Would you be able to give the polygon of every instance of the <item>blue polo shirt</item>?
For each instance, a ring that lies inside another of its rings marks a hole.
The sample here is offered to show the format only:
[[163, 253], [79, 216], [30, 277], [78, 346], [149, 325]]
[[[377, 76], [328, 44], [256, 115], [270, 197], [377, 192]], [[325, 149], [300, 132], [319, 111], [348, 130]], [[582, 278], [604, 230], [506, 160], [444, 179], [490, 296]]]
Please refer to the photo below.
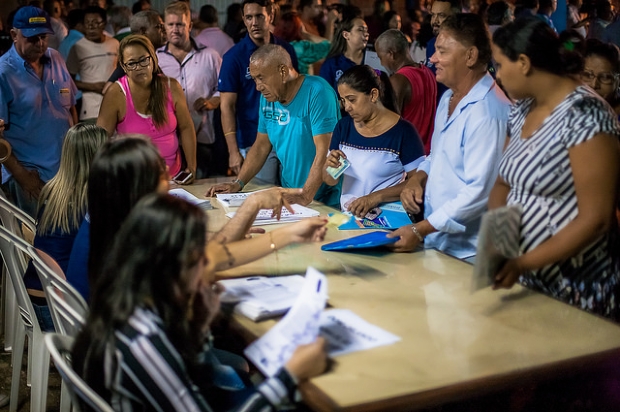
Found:
[[[238, 147], [242, 149], [251, 147], [256, 139], [258, 123], [258, 111], [261, 94], [256, 89], [256, 85], [249, 72], [249, 62], [251, 55], [259, 48], [247, 34], [241, 41], [224, 54], [218, 81], [218, 91], [223, 92], [237, 93], [236, 110], [237, 127], [236, 132]], [[298, 61], [293, 47], [287, 42], [271, 34], [270, 43], [279, 45], [285, 48], [291, 57], [293, 67], [298, 71]]]
[[357, 64], [343, 55], [337, 55], [339, 56], [334, 56], [325, 60], [320, 69], [319, 75], [328, 82], [338, 94], [337, 85], [338, 81], [344, 72], [349, 69], [357, 65]]
[[[33, 68], [16, 52], [14, 45], [6, 54], [0, 57], [0, 118], [4, 119], [7, 127], [4, 133], [5, 139], [11, 144], [14, 155], [24, 167], [38, 170], [41, 179], [46, 183], [57, 173], [60, 161], [62, 144], [65, 134], [72, 124], [71, 107], [75, 105], [76, 87], [59, 52], [49, 47], [43, 57], [44, 63], [43, 78], [39, 79]], [[12, 175], [2, 166], [2, 182], [5, 183]]]
[[[337, 96], [321, 77], [306, 75], [300, 88], [291, 102], [285, 105], [278, 102], [268, 102], [264, 97], [260, 96], [260, 104], [258, 132], [267, 134], [275, 152], [282, 165], [281, 177], [282, 187], [289, 188], [302, 188], [306, 182], [316, 155], [316, 147], [314, 141], [314, 136], [328, 133], [332, 133], [340, 117], [339, 113]], [[340, 193], [340, 185], [330, 186], [322, 184], [314, 198], [330, 206], [338, 206]]]

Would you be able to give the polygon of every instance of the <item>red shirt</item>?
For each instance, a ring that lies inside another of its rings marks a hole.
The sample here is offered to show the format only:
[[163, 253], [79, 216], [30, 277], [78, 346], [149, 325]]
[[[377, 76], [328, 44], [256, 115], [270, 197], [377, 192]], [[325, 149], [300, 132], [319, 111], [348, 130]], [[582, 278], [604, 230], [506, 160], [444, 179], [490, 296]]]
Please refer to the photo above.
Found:
[[431, 70], [422, 64], [420, 67], [406, 66], [399, 69], [396, 73], [405, 76], [408, 80], [411, 86], [411, 98], [405, 105], [403, 110], [402, 117], [412, 123], [417, 130], [423, 143], [426, 155], [430, 154], [431, 140], [434, 128], [434, 123], [436, 111], [437, 95], [437, 86], [435, 77]]

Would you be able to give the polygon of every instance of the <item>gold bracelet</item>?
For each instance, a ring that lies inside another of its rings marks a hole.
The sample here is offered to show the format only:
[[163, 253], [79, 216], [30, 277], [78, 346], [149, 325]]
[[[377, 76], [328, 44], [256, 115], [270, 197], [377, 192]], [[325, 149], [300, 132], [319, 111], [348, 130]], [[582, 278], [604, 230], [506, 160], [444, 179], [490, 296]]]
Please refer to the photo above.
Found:
[[416, 227], [417, 226], [413, 225], [411, 227], [414, 234], [416, 235], [420, 242], [423, 242], [424, 238]]
[[272, 233], [270, 230], [269, 234], [270, 244], [270, 249], [273, 251], [277, 251], [277, 248], [274, 242]]
[[227, 136], [231, 134], [236, 134], [236, 131], [230, 131], [232, 132], [228, 132], [223, 135], [226, 136]]

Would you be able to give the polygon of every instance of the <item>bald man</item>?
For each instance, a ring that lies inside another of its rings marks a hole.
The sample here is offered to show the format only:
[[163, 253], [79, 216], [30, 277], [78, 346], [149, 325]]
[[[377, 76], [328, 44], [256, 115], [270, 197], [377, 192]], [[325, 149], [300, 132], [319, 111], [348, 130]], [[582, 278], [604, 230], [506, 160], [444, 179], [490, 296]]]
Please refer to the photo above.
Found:
[[241, 191], [247, 182], [258, 173], [273, 148], [282, 165], [281, 178], [282, 188], [302, 188], [302, 191], [292, 190], [287, 192], [287, 200], [291, 203], [306, 205], [315, 199], [332, 206], [339, 205], [340, 186], [330, 187], [322, 183], [322, 174], [333, 130], [340, 117], [338, 101], [335, 92], [322, 77], [301, 75], [293, 68], [290, 56], [286, 50], [278, 45], [268, 44], [259, 48], [250, 58], [250, 74], [256, 84], [256, 88], [261, 94], [259, 106], [259, 121], [256, 141], [250, 150], [236, 180], [231, 183], [220, 184], [212, 187], [206, 195], [213, 196], [217, 193], [232, 193]]

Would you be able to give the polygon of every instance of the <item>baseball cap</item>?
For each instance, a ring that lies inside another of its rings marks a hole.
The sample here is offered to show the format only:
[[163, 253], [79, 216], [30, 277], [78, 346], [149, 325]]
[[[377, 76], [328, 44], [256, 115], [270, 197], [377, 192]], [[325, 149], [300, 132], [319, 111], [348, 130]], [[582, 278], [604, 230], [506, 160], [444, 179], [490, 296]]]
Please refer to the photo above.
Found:
[[51, 24], [50, 17], [44, 10], [31, 6], [26, 6], [19, 9], [14, 16], [13, 27], [21, 30], [23, 35], [26, 37], [30, 37], [45, 34], [54, 34]]

